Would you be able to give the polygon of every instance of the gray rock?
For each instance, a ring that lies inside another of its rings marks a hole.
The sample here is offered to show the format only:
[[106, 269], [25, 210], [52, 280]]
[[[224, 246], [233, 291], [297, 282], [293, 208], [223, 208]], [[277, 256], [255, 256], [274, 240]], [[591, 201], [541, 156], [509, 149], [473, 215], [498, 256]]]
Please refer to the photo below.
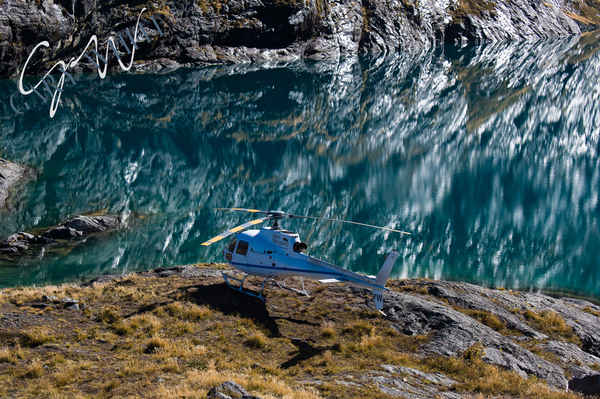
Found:
[[104, 231], [116, 229], [120, 226], [120, 219], [118, 216], [106, 215], [100, 216], [77, 216], [65, 222], [63, 226], [79, 231], [83, 234], [87, 235], [88, 234], [104, 232]]
[[84, 237], [82, 232], [72, 228], [64, 226], [57, 226], [46, 231], [46, 232], [42, 233], [43, 237], [52, 239], [56, 239], [69, 240]]
[[0, 158], [0, 209], [5, 207], [9, 194], [13, 191], [15, 186], [27, 176], [27, 169], [22, 166]]
[[52, 295], [48, 296], [49, 295], [43, 295], [41, 300], [43, 301], [41, 302], [54, 303], [58, 303], [59, 301], [58, 297]]
[[94, 286], [94, 284], [99, 283], [97, 284], [107, 283], [118, 279], [122, 277], [121, 275], [103, 275], [95, 278], [89, 281], [82, 283], [82, 286], [86, 287], [90, 286]]
[[545, 360], [516, 344], [509, 338], [504, 336], [464, 314], [457, 311], [445, 305], [440, 304], [408, 294], [392, 292], [386, 297], [383, 310], [396, 329], [407, 334], [430, 334], [431, 338], [421, 349], [428, 355], [459, 356], [476, 343], [483, 345], [485, 353], [483, 359], [489, 363], [513, 370], [522, 375], [534, 375], [545, 380], [550, 384], [564, 390], [567, 386], [567, 381], [561, 368]]
[[65, 306], [65, 309], [69, 310], [78, 311], [80, 310], [80, 307], [78, 303], [73, 303]]
[[361, 378], [362, 381], [377, 386], [381, 392], [393, 397], [398, 397], [410, 399], [436, 399], [440, 398], [451, 399], [456, 399], [464, 397], [459, 394], [451, 392], [445, 392], [457, 382], [439, 373], [426, 373], [419, 370], [401, 366], [389, 365], [382, 365], [382, 369], [387, 373], [383, 374], [374, 372], [368, 373]]
[[491, 290], [471, 284], [465, 283], [458, 283], [442, 281], [436, 281], [434, 282], [420, 282], [417, 284], [423, 284], [427, 287], [429, 294], [446, 300], [451, 304], [459, 306], [468, 309], [481, 310], [492, 313], [505, 324], [507, 328], [518, 331], [529, 337], [536, 339], [544, 339], [548, 337], [544, 334], [539, 332], [530, 327], [523, 319], [511, 312], [511, 308], [499, 305], [497, 301], [498, 291]]
[[424, 381], [438, 385], [446, 387], [450, 387], [458, 382], [439, 373], [426, 373], [419, 370], [402, 366], [386, 365], [380, 366], [386, 371], [390, 373], [397, 374], [403, 374], [412, 376]]
[[600, 307], [588, 301], [568, 298], [554, 298], [544, 294], [490, 289], [466, 283], [438, 281], [434, 282], [417, 281], [413, 283], [427, 288], [429, 294], [446, 300], [451, 304], [466, 308], [482, 310], [494, 314], [505, 323], [507, 327], [519, 331], [528, 336], [535, 339], [543, 339], [548, 337], [544, 334], [537, 331], [527, 324], [523, 318], [513, 313], [514, 309], [524, 310], [529, 309], [538, 313], [548, 310], [554, 311], [561, 316], [581, 340], [583, 351], [600, 358], [600, 318], [585, 310], [590, 309], [600, 313]]
[[584, 351], [576, 345], [568, 342], [554, 341], [548, 341], [540, 344], [537, 346], [541, 349], [554, 354], [565, 364], [571, 364], [589, 366], [593, 365], [600, 366], [600, 358]]
[[207, 399], [261, 399], [251, 395], [246, 391], [242, 387], [235, 383], [230, 381], [227, 381], [217, 387], [213, 387], [207, 394]]
[[23, 232], [17, 233], [10, 236], [6, 239], [0, 242], [0, 253], [8, 256], [9, 258], [27, 253], [29, 251], [34, 247], [43, 245], [53, 242], [50, 238], [30, 234]]

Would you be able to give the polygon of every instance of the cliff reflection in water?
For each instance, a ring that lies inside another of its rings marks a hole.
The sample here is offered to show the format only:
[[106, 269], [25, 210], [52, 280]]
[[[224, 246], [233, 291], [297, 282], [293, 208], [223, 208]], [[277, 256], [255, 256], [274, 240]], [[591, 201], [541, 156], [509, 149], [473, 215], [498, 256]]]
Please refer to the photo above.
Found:
[[[74, 249], [63, 257], [30, 261], [28, 267], [0, 268], [0, 285], [57, 281], [103, 273], [220, 259], [220, 245], [202, 249], [198, 243], [226, 228], [247, 219], [246, 215], [215, 213], [212, 208], [222, 206], [246, 206], [357, 220], [413, 231], [410, 238], [335, 224], [291, 222], [285, 226], [297, 230], [309, 244], [310, 253], [371, 274], [377, 271], [386, 253], [396, 247], [404, 254], [395, 275], [458, 279], [514, 288], [534, 287], [560, 289], [600, 296], [599, 225], [600, 166], [598, 160], [600, 58], [597, 37], [587, 35], [580, 38], [533, 44], [507, 44], [442, 51], [359, 62], [286, 66], [263, 70], [250, 67], [221, 67], [152, 76], [118, 75], [105, 80], [89, 77], [63, 94], [64, 106], [51, 121], [45, 104], [15, 119], [6, 105], [0, 131], [0, 145], [5, 156], [35, 166], [40, 173], [12, 211], [2, 215], [1, 235], [38, 226], [55, 224], [74, 213], [104, 209], [110, 212], [130, 213], [130, 229]], [[12, 94], [13, 86], [4, 81], [3, 92]]]

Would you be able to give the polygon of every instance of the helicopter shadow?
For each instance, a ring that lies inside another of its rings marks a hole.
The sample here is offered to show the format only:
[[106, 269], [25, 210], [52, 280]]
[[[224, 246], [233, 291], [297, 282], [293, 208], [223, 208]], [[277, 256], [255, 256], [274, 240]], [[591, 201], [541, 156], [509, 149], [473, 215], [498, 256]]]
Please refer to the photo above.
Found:
[[224, 283], [217, 283], [209, 285], [197, 285], [179, 288], [186, 294], [187, 299], [196, 303], [206, 305], [223, 313], [229, 315], [238, 315], [252, 319], [257, 324], [268, 330], [271, 337], [282, 337], [281, 333], [277, 324], [276, 319], [270, 316], [265, 303], [257, 298], [252, 297], [241, 293], [230, 288]]
[[291, 354], [295, 354], [292, 358], [286, 361], [279, 366], [283, 369], [287, 369], [296, 365], [301, 362], [309, 359], [315, 356], [319, 355], [328, 350], [336, 350], [340, 348], [336, 345], [329, 346], [323, 347], [316, 347], [312, 345], [308, 342], [304, 340], [298, 339], [291, 339], [292, 344], [297, 347], [297, 351]]
[[284, 316], [272, 316], [267, 308], [266, 303], [257, 298], [241, 293], [229, 287], [224, 283], [216, 283], [209, 285], [197, 285], [182, 287], [178, 290], [187, 297], [187, 299], [200, 305], [206, 305], [223, 313], [229, 315], [238, 315], [249, 318], [256, 324], [261, 326], [269, 332], [270, 337], [283, 337], [283, 336], [277, 324], [277, 320], [285, 320], [291, 323], [318, 326], [319, 324], [305, 320]]

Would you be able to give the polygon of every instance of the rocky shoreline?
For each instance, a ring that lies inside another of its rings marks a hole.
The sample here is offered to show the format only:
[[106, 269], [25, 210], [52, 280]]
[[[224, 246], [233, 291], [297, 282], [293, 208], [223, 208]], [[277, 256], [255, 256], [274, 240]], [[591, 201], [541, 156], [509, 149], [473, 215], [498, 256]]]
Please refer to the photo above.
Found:
[[[507, 40], [536, 40], [577, 34], [597, 28], [600, 21], [598, 2], [562, 0], [548, 2], [510, 1], [435, 0], [386, 2], [379, 0], [319, 0], [304, 2], [289, 0], [228, 0], [175, 1], [171, 0], [131, 3], [121, 0], [111, 0], [98, 3], [94, 0], [46, 0], [38, 1], [2, 0], [0, 7], [0, 77], [17, 76], [35, 45], [44, 40], [49, 41], [49, 49], [38, 52], [26, 69], [27, 74], [38, 74], [47, 70], [57, 61], [79, 55], [92, 35], [97, 35], [101, 44], [111, 35], [128, 38], [126, 29], [133, 30], [142, 7], [147, 7], [146, 17], [155, 17], [155, 22], [144, 21], [144, 37], [136, 53], [136, 71], [154, 71], [166, 68], [213, 64], [258, 63], [262, 64], [285, 63], [297, 60], [325, 60], [337, 62], [344, 57], [355, 57], [361, 54], [383, 55], [399, 51], [412, 52], [446, 44], [460, 46], [471, 43]], [[118, 68], [113, 54], [110, 67]], [[87, 62], [86, 70], [94, 69], [94, 63]], [[124, 45], [119, 41], [120, 51], [125, 55]]]
[[122, 221], [120, 217], [115, 215], [78, 215], [56, 226], [38, 229], [34, 232], [19, 232], [11, 235], [7, 238], [0, 241], [0, 260], [14, 261], [26, 256], [35, 256], [49, 248], [61, 247], [78, 244], [90, 236], [113, 231], [123, 226]]
[[[582, 395], [600, 395], [600, 306], [584, 300], [533, 293], [483, 288], [472, 284], [418, 279], [389, 281], [383, 316], [368, 307], [369, 297], [363, 291], [345, 286], [309, 284], [310, 297], [298, 296], [274, 285], [268, 287], [266, 304], [240, 294], [223, 285], [221, 273], [227, 265], [203, 264], [164, 268], [123, 276], [103, 276], [81, 285], [4, 289], [0, 293], [0, 372], [0, 397], [35, 397], [35, 383], [44, 378], [50, 389], [64, 394], [125, 395], [144, 385], [149, 398], [196, 392], [189, 397], [227, 398], [242, 397], [339, 398], [346, 397], [417, 398], [471, 398], [478, 394], [497, 397], [576, 398]], [[73, 367], [78, 362], [88, 362], [81, 375], [72, 375], [68, 383], [58, 384], [64, 366], [53, 361], [58, 353]], [[90, 383], [100, 357], [113, 360], [104, 380], [111, 388]], [[44, 365], [39, 373], [28, 369], [32, 358]], [[145, 372], [125, 371], [133, 363]], [[31, 338], [30, 330], [47, 338]], [[71, 326], [69, 332], [62, 331], [64, 321]], [[260, 282], [251, 278], [250, 287]]]

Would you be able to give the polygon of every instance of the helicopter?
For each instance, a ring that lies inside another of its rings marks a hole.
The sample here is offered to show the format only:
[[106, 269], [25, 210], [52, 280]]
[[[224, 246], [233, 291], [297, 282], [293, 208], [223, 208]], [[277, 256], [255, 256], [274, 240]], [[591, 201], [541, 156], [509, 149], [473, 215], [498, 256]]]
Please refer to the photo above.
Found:
[[[209, 246], [231, 235], [236, 234], [222, 253], [231, 266], [246, 274], [241, 279], [224, 272], [222, 273], [225, 283], [231, 288], [265, 302], [264, 291], [266, 282], [271, 281], [283, 288], [288, 289], [304, 295], [309, 296], [304, 286], [304, 278], [314, 279], [324, 284], [342, 282], [354, 286], [370, 290], [373, 295], [374, 307], [381, 312], [383, 305], [383, 294], [386, 290], [385, 285], [394, 264], [399, 254], [395, 251], [390, 252], [376, 276], [370, 276], [352, 272], [336, 265], [303, 253], [307, 250], [307, 244], [300, 240], [299, 234], [280, 228], [279, 221], [285, 218], [292, 219], [312, 219], [353, 224], [407, 235], [411, 234], [404, 231], [352, 221], [311, 216], [297, 215], [281, 211], [268, 211], [244, 208], [215, 208], [220, 211], [234, 211], [251, 213], [263, 216], [230, 229], [202, 243], [201, 246]], [[244, 288], [244, 282], [249, 275], [264, 277], [260, 292], [256, 293]], [[301, 276], [302, 290], [291, 288], [275, 279], [289, 276]], [[272, 222], [271, 226], [258, 229], [248, 229], [266, 222]], [[237, 281], [237, 285], [231, 283]]]

